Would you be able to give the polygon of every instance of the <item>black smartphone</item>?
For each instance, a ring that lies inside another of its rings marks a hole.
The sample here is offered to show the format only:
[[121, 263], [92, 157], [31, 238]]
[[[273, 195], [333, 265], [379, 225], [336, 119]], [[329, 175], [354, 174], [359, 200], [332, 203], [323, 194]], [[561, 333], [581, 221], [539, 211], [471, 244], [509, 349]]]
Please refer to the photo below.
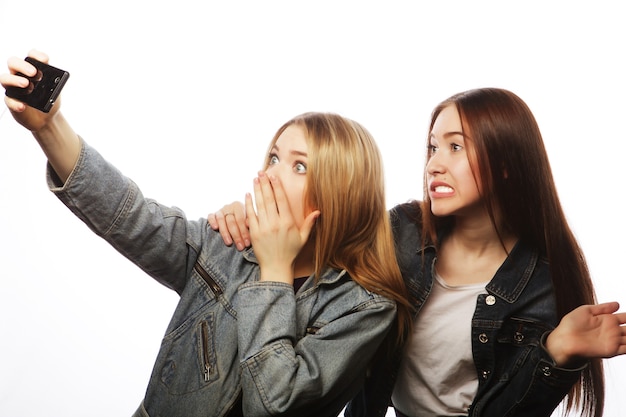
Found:
[[43, 112], [49, 112], [68, 79], [70, 74], [68, 72], [36, 60], [30, 57], [24, 59], [37, 68], [37, 74], [32, 77], [27, 77], [23, 74], [19, 74], [29, 79], [30, 83], [27, 88], [11, 87], [6, 87], [6, 95], [21, 101]]

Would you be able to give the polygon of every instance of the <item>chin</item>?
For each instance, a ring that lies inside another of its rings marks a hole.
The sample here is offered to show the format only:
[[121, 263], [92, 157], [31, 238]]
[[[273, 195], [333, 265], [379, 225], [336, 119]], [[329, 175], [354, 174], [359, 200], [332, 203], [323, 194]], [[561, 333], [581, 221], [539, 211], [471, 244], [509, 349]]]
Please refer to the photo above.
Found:
[[449, 215], [452, 214], [450, 209], [446, 207], [446, 205], [438, 203], [433, 203], [431, 200], [430, 209], [431, 211], [434, 216], [440, 217], [444, 217]]

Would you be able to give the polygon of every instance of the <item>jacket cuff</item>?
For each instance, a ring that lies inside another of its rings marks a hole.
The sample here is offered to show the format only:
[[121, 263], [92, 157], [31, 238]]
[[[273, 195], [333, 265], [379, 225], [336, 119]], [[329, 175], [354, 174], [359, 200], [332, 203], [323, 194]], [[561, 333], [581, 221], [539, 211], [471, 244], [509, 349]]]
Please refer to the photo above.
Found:
[[540, 367], [545, 376], [550, 376], [552, 372], [556, 371], [565, 375], [568, 373], [572, 373], [578, 376], [582, 370], [588, 367], [588, 361], [584, 361], [580, 366], [576, 367], [558, 367], [546, 348], [546, 340], [549, 335], [552, 331], [546, 331], [542, 336], [540, 340], [540, 356]]

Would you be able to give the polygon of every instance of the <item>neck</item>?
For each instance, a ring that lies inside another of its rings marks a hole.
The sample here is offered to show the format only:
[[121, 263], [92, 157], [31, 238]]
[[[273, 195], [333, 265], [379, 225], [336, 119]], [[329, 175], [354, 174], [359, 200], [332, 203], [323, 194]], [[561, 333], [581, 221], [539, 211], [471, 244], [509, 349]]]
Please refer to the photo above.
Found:
[[517, 237], [502, 230], [500, 238], [492, 224], [469, 224], [461, 222], [454, 227], [451, 233], [442, 242], [437, 254], [437, 272], [451, 285], [457, 285], [481, 283], [490, 281], [498, 269], [505, 260], [517, 241]]
[[303, 247], [300, 251], [294, 262], [294, 278], [309, 276], [314, 273], [315, 267], [315, 258], [314, 243], [310, 239]]
[[500, 224], [497, 229], [494, 225], [486, 210], [481, 210], [478, 215], [466, 216], [456, 216], [454, 225], [450, 234], [446, 240], [455, 242], [456, 245], [463, 248], [466, 253], [476, 253], [477, 255], [494, 250], [509, 253], [512, 249], [518, 238], [507, 229], [504, 225]]
[[492, 251], [508, 253], [513, 247], [518, 238], [507, 231], [500, 231], [500, 236], [494, 227], [480, 228], [454, 227], [453, 232], [444, 240], [447, 242], [454, 242], [454, 245], [462, 248], [467, 254], [474, 253], [477, 255]]

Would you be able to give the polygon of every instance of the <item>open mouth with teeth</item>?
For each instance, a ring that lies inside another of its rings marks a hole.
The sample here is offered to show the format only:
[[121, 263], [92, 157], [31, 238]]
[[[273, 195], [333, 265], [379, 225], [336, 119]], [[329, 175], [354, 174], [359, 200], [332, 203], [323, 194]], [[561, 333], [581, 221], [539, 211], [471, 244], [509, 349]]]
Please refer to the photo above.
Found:
[[452, 193], [453, 191], [452, 187], [440, 185], [435, 187], [432, 190], [437, 193]]

